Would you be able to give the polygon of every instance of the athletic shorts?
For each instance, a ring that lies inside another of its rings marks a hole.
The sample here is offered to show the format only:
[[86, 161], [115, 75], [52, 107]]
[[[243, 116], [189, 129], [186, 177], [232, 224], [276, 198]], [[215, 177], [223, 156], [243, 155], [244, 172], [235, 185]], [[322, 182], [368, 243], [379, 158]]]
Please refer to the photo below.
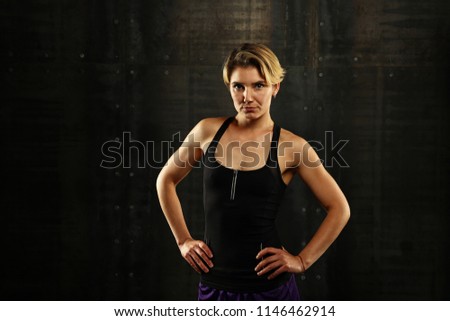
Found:
[[199, 283], [198, 294], [198, 300], [201, 301], [296, 301], [300, 300], [300, 297], [294, 274], [293, 273], [287, 282], [276, 288], [268, 291], [243, 293], [216, 289], [201, 283]]

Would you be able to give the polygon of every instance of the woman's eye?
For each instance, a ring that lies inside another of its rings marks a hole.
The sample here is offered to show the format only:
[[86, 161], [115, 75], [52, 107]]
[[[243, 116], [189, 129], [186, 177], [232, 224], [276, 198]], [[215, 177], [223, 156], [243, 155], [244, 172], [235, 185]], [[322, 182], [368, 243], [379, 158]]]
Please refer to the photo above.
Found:
[[239, 84], [236, 84], [232, 87], [237, 90], [243, 89], [243, 86]]
[[260, 89], [264, 87], [264, 84], [260, 83], [259, 83], [254, 86], [258, 89]]

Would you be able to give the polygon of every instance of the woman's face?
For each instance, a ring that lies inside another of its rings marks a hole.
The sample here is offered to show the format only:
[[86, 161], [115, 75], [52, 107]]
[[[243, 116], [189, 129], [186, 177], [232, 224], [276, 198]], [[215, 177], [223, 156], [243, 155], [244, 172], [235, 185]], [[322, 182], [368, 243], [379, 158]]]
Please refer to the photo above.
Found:
[[252, 66], [248, 67], [236, 67], [233, 71], [230, 78], [230, 91], [233, 102], [238, 114], [242, 114], [247, 119], [257, 119], [270, 111], [270, 107], [272, 96], [278, 92], [279, 84], [272, 85], [268, 83], [261, 76], [256, 68]]

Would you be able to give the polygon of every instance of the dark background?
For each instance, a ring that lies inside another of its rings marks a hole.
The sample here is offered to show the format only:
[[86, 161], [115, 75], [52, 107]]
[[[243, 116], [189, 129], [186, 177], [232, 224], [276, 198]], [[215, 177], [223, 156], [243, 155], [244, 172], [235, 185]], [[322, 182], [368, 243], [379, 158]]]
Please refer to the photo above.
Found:
[[[325, 131], [333, 131], [334, 142], [350, 140], [340, 153], [350, 167], [334, 163], [327, 167], [347, 195], [352, 211], [351, 221], [335, 244], [298, 282], [303, 298], [311, 300], [449, 300], [449, 290], [449, 141], [449, 2], [445, 0], [396, 0], [392, 1], [348, 0], [265, 1], [261, 0], [191, 1], [101, 0], [30, 1], [0, 0], [1, 60], [1, 232], [2, 238], [0, 300], [195, 300], [198, 276], [183, 262], [156, 198], [155, 179], [168, 153], [160, 143], [186, 134], [202, 117], [232, 115], [234, 108], [221, 79], [221, 66], [226, 53], [242, 42], [263, 42], [272, 48], [288, 72], [272, 108], [273, 118], [282, 126], [308, 139], [325, 143]], [[289, 187], [279, 220], [280, 232], [288, 250], [299, 251], [315, 230], [326, 213], [299, 179]], [[102, 169], [102, 144], [111, 140], [123, 142], [123, 132], [130, 132], [132, 140], [155, 142], [149, 153], [155, 161], [141, 169], [138, 165], [144, 151], [132, 148], [130, 168]], [[201, 170], [197, 169], [178, 187], [192, 235], [201, 238], [203, 227]]]

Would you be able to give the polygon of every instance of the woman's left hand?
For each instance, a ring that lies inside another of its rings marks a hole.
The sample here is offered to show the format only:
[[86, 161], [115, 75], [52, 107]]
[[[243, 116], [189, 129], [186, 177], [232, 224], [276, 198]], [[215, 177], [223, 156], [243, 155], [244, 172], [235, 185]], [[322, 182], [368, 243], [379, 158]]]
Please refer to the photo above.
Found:
[[300, 257], [291, 254], [284, 249], [275, 248], [271, 247], [268, 247], [263, 249], [257, 254], [256, 258], [259, 259], [263, 258], [256, 267], [255, 270], [258, 276], [264, 275], [270, 272], [272, 272], [268, 277], [268, 279], [272, 279], [276, 277], [283, 272], [300, 273], [304, 273], [304, 268]]

